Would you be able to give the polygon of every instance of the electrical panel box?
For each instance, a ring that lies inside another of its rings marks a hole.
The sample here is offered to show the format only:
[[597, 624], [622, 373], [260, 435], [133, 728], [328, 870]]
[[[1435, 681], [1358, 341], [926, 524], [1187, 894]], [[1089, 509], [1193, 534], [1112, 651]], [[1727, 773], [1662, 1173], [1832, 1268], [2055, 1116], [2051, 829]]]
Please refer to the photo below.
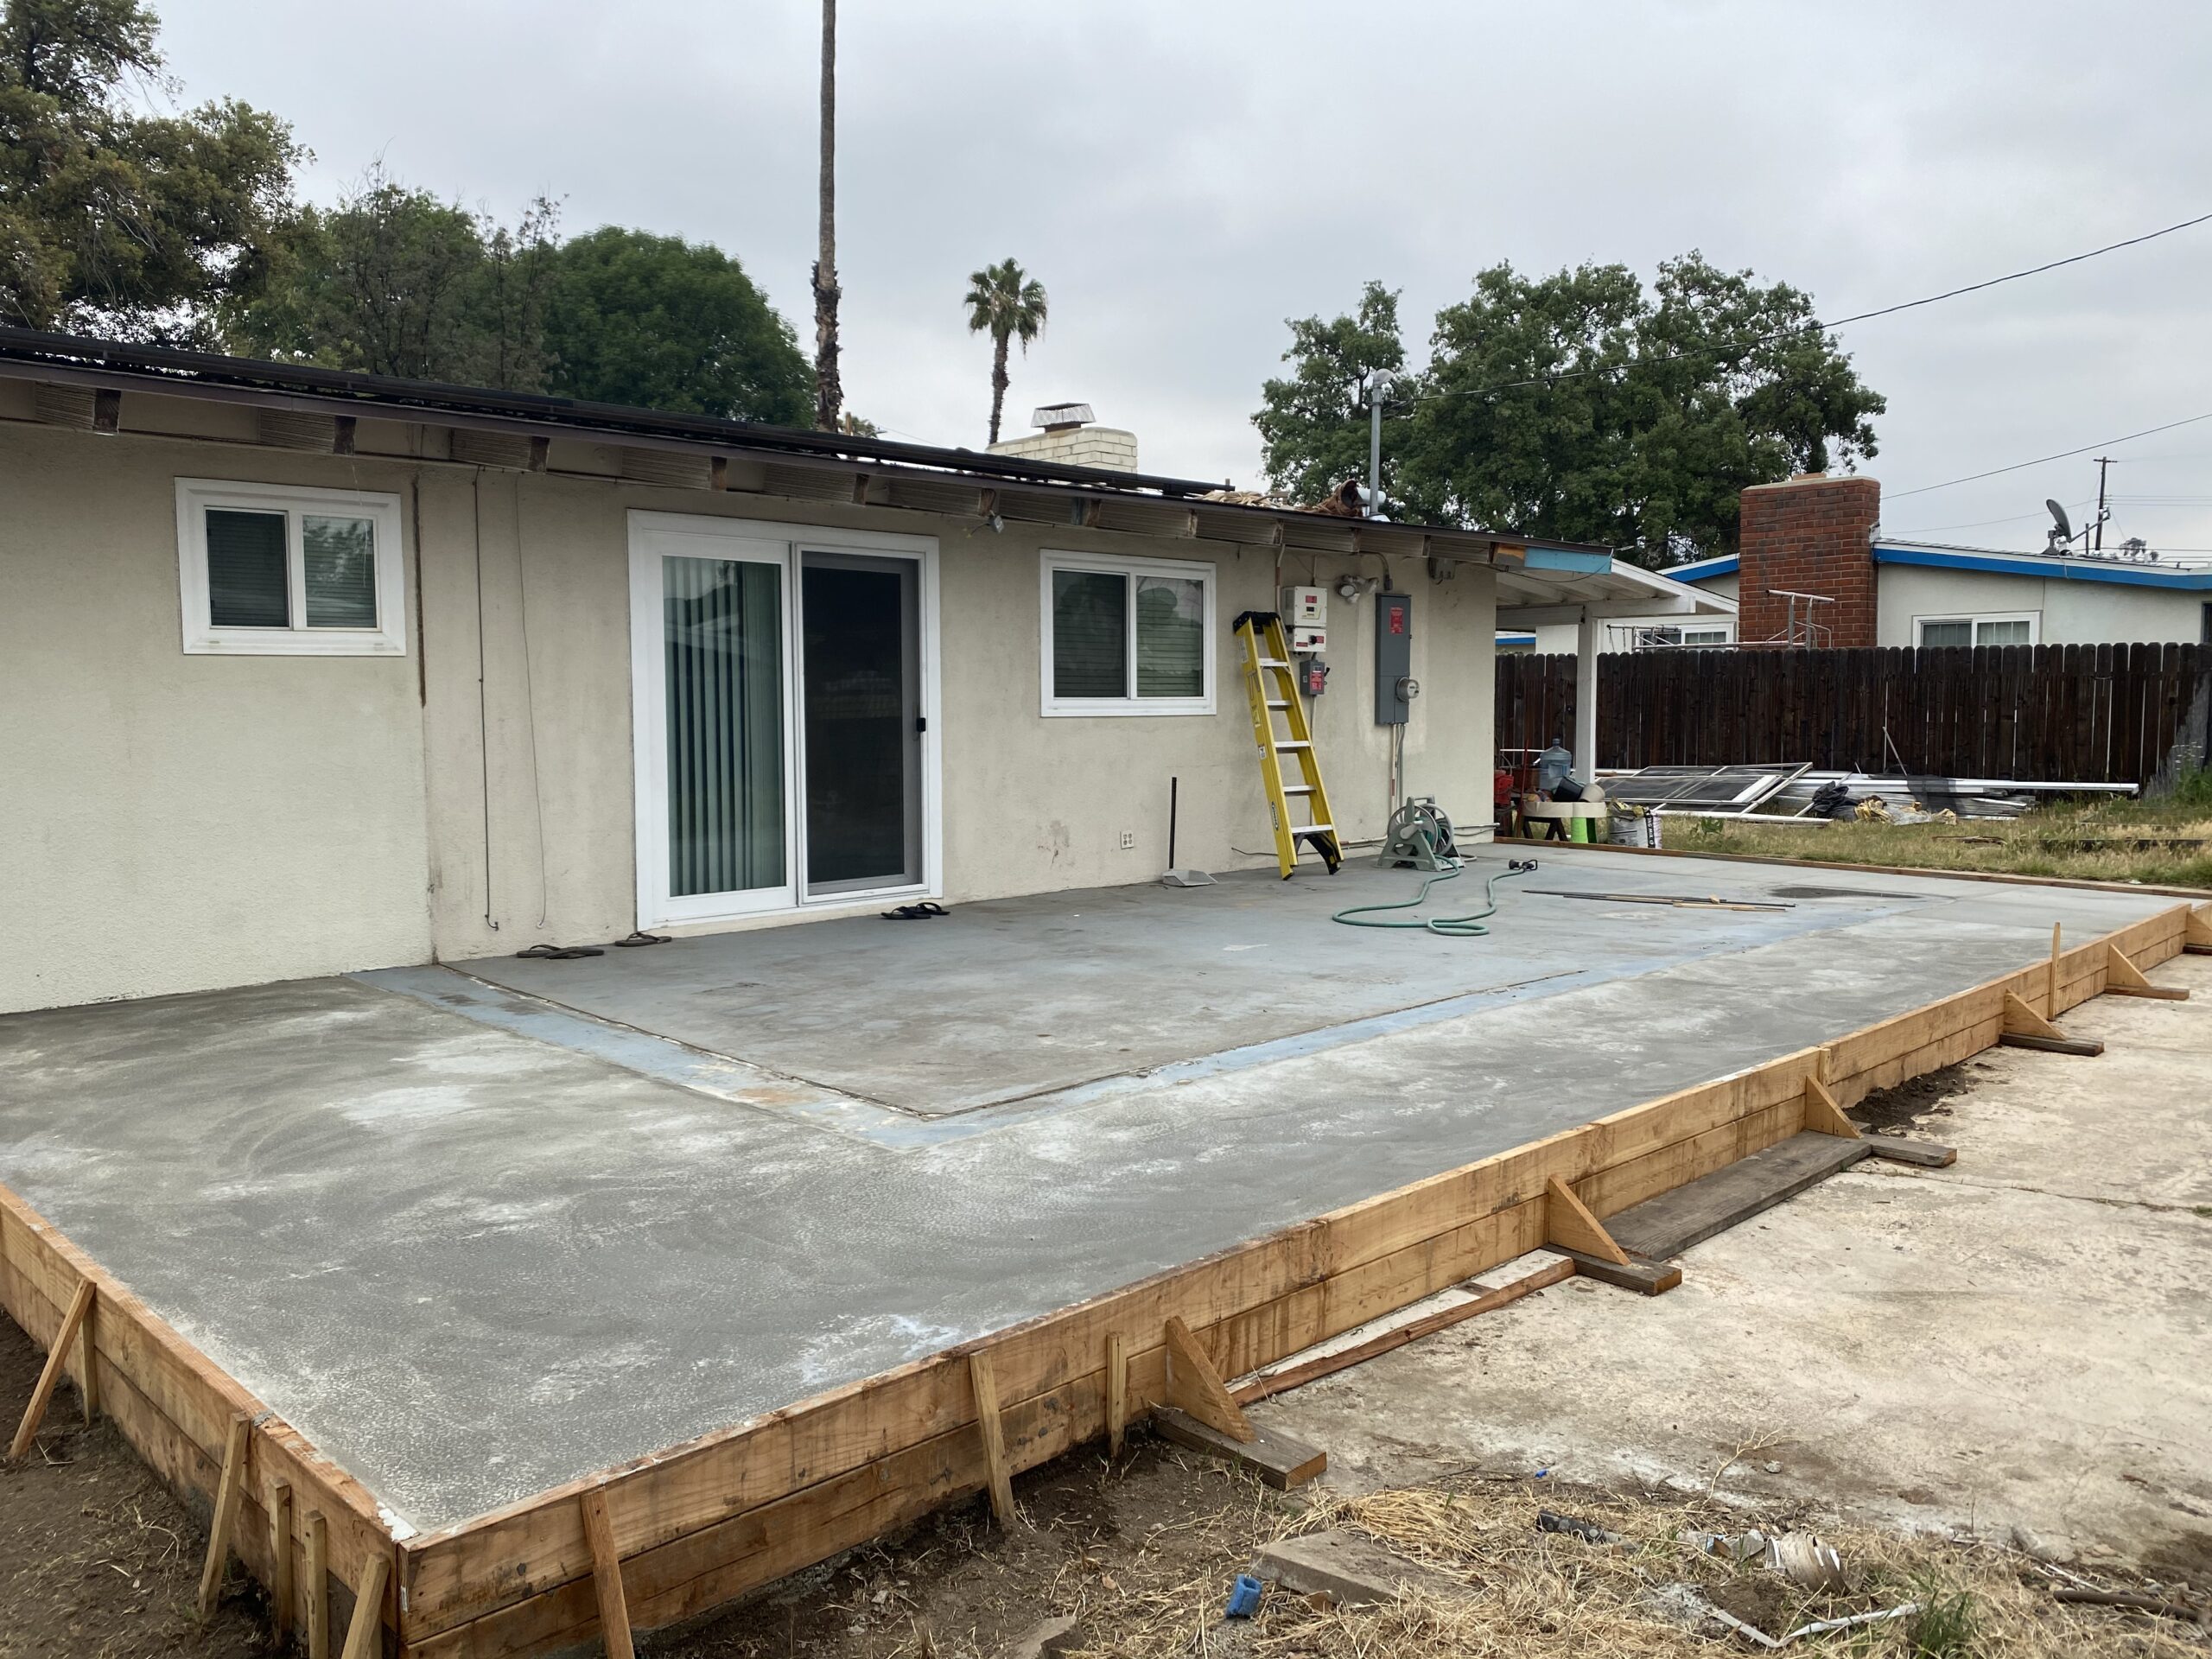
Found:
[[1326, 650], [1327, 591], [1319, 586], [1284, 587], [1280, 592], [1280, 609], [1289, 639], [1290, 649], [1295, 653], [1319, 653]]
[[1382, 725], [1402, 725], [1408, 721], [1412, 700], [1420, 688], [1412, 676], [1412, 594], [1404, 592], [1387, 591], [1376, 594], [1376, 721]]

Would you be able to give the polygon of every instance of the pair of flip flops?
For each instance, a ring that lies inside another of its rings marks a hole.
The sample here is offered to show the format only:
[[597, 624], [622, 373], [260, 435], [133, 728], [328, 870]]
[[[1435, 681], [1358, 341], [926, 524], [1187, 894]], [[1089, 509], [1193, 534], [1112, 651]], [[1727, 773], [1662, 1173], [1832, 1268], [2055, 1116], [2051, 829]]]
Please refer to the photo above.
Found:
[[[539, 944], [515, 952], [518, 957], [529, 959], [569, 960], [603, 956], [604, 950], [598, 946]], [[611, 943], [618, 948], [634, 948], [669, 942], [670, 936], [655, 935], [640, 931], [633, 931], [632, 934]]]
[[880, 913], [885, 919], [925, 919], [949, 915], [949, 911], [944, 906], [932, 901], [923, 901], [916, 904], [903, 905]]

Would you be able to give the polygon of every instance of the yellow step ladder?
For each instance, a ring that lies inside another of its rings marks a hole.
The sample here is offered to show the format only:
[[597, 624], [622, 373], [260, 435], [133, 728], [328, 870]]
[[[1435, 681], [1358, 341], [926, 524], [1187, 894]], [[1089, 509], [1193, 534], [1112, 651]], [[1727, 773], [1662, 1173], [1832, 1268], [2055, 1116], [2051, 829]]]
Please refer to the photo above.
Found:
[[[1341, 849], [1301, 698], [1298, 691], [1284, 624], [1274, 612], [1247, 612], [1237, 618], [1234, 630], [1242, 649], [1244, 676], [1264, 786], [1273, 813], [1274, 838], [1281, 874], [1287, 880], [1295, 872], [1303, 843], [1319, 853], [1332, 875], [1341, 865]], [[1286, 784], [1283, 756], [1295, 757], [1300, 782]], [[1305, 802], [1307, 822], [1294, 822], [1291, 803], [1294, 797]]]

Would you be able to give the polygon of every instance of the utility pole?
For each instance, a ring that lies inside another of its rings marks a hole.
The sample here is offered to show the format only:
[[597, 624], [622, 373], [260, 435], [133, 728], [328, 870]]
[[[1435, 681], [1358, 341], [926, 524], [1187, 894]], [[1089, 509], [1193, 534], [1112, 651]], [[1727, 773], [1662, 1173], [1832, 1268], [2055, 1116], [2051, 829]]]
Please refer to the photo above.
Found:
[[2107, 512], [2106, 506], [2107, 493], [2106, 480], [2107, 468], [2113, 462], [2111, 458], [2100, 457], [2095, 460], [2101, 472], [2097, 503], [2097, 514], [2094, 530], [2094, 550], [2101, 552], [2102, 546], [2102, 534]]
[[839, 370], [838, 305], [841, 292], [836, 277], [835, 257], [835, 105], [836, 0], [823, 0], [820, 92], [819, 241], [813, 279], [817, 317], [816, 427], [824, 430], [837, 430], [842, 394]]

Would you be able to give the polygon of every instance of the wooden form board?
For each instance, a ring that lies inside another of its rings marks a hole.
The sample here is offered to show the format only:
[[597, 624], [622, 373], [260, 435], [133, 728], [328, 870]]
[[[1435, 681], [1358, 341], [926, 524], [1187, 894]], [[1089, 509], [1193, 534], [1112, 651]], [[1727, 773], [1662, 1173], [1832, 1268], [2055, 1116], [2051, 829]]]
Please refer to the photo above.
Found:
[[[50, 1348], [80, 1284], [92, 1282], [98, 1295], [91, 1342], [99, 1407], [153, 1470], [204, 1520], [213, 1511], [231, 1425], [241, 1415], [250, 1421], [245, 1470], [228, 1550], [265, 1586], [279, 1583], [272, 1518], [280, 1484], [290, 1493], [292, 1624], [304, 1627], [308, 1618], [307, 1517], [313, 1512], [326, 1519], [329, 1567], [346, 1609], [372, 1557], [397, 1567], [394, 1539], [369, 1493], [205, 1357], [10, 1191], [0, 1186], [0, 1305], [40, 1346]], [[396, 1597], [387, 1599], [386, 1622], [397, 1626]]]
[[[2148, 967], [2180, 952], [2190, 909], [2180, 906], [2130, 927], [2034, 962], [2015, 973], [1837, 1039], [1656, 1100], [1335, 1211], [1024, 1324], [550, 1491], [461, 1525], [395, 1544], [368, 1495], [0, 1188], [0, 1300], [36, 1341], [50, 1341], [79, 1277], [99, 1274], [101, 1404], [168, 1483], [203, 1509], [216, 1484], [223, 1433], [237, 1410], [257, 1418], [235, 1553], [264, 1585], [274, 1580], [268, 1515], [274, 1481], [289, 1482], [302, 1541], [315, 1514], [327, 1516], [331, 1573], [345, 1586], [363, 1582], [372, 1557], [391, 1565], [385, 1613], [405, 1655], [474, 1659], [546, 1652], [594, 1641], [599, 1633], [593, 1552], [578, 1498], [601, 1491], [633, 1625], [645, 1630], [690, 1617], [985, 1488], [989, 1474], [968, 1361], [986, 1354], [997, 1388], [1007, 1465], [1026, 1470], [1106, 1432], [1109, 1341], [1122, 1353], [1129, 1420], [1168, 1399], [1166, 1320], [1184, 1319], [1225, 1376], [1255, 1371], [1541, 1246], [1547, 1237], [1548, 1182], [1557, 1179], [1601, 1219], [1800, 1133], [1811, 1080], [1844, 1103], [1994, 1045], [2007, 991], [2061, 1012], [2102, 991], [2107, 943]], [[293, 1573], [299, 1621], [314, 1612], [308, 1571]]]

